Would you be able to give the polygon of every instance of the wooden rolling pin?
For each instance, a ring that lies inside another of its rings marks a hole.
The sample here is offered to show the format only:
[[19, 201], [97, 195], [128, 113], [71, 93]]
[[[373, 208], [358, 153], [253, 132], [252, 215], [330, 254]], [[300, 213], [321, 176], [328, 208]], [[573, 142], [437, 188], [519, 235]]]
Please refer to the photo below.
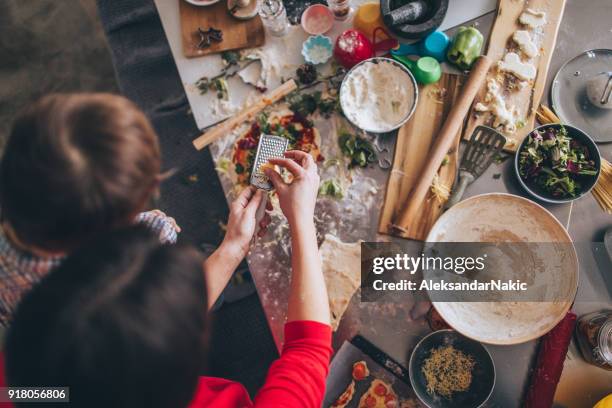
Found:
[[454, 140], [460, 130], [465, 118], [469, 111], [472, 103], [485, 80], [489, 69], [492, 63], [491, 59], [482, 55], [475, 63], [459, 97], [447, 117], [431, 149], [429, 161], [423, 169], [407, 201], [407, 205], [394, 222], [393, 227], [400, 233], [406, 233], [405, 225], [409, 225], [410, 221], [415, 217], [429, 190], [434, 178], [443, 162], [445, 157], [452, 146]]
[[193, 144], [197, 150], [201, 150], [221, 137], [231, 132], [236, 127], [246, 121], [252, 120], [257, 114], [268, 106], [278, 101], [297, 89], [297, 85], [295, 81], [291, 79], [261, 98], [257, 102], [243, 110], [242, 112], [216, 126], [194, 140]]

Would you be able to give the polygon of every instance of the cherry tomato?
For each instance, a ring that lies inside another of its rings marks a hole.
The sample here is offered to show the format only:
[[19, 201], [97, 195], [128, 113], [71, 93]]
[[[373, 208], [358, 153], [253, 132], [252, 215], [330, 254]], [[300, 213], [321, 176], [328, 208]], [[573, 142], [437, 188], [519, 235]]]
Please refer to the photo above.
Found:
[[375, 394], [379, 396], [385, 396], [387, 393], [387, 389], [385, 385], [383, 384], [379, 384], [375, 387], [374, 392]]
[[371, 396], [367, 396], [365, 400], [365, 403], [366, 407], [370, 408], [374, 408], [376, 405], [376, 400], [375, 398]]
[[396, 396], [393, 394], [390, 393], [385, 396], [385, 402], [394, 401], [396, 400]]
[[366, 376], [366, 368], [365, 364], [361, 363], [356, 363], [353, 368], [353, 370], [352, 375], [354, 379], [358, 381], [363, 380]]

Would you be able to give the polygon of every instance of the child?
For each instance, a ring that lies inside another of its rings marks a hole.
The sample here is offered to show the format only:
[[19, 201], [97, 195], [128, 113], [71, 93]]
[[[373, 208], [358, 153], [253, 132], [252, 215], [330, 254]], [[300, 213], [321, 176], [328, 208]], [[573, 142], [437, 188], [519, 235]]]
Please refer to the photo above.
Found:
[[[199, 377], [207, 353], [206, 340], [209, 327], [206, 315], [207, 304], [201, 262], [193, 250], [180, 246], [162, 246], [153, 237], [139, 229], [116, 231], [78, 250], [28, 294], [20, 306], [7, 336], [6, 351], [7, 382], [12, 386], [70, 386], [70, 407], [134, 407], [165, 408], [194, 407], [294, 407], [319, 408], [322, 402], [331, 349], [328, 300], [318, 252], [313, 216], [319, 181], [315, 163], [308, 154], [290, 151], [287, 158], [272, 161], [294, 173], [292, 184], [285, 184], [275, 172], [270, 174], [279, 196], [281, 207], [289, 222], [292, 244], [292, 275], [283, 351], [280, 358], [270, 367], [265, 384], [252, 402], [241, 384], [217, 378]], [[238, 200], [232, 208], [227, 234], [215, 261], [205, 263], [206, 268], [234, 262], [233, 255], [242, 253], [254, 232], [256, 200]]]
[[161, 162], [159, 146], [155, 132], [144, 114], [125, 98], [109, 94], [56, 94], [44, 97], [25, 110], [15, 121], [0, 166], [0, 195], [1, 217], [0, 240], [0, 324], [6, 327], [16, 306], [25, 292], [50, 271], [61, 263], [65, 255], [104, 231], [137, 222], [147, 225], [159, 234], [162, 242], [174, 242], [179, 229], [171, 218], [160, 212], [141, 213], [158, 189]]

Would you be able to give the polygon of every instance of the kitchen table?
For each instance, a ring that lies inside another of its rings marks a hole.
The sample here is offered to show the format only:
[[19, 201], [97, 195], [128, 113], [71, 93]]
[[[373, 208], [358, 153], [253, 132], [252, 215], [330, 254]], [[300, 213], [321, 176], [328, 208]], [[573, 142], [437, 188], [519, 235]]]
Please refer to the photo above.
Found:
[[[361, 303], [355, 295], [334, 338], [334, 347], [338, 348], [344, 341], [360, 333], [401, 363], [407, 364], [411, 349], [422, 336], [430, 331], [424, 317], [413, 319], [410, 313], [412, 303], [408, 299], [405, 305], [368, 303]], [[556, 72], [565, 61], [588, 49], [609, 47], [612, 43], [612, 10], [608, 0], [568, 0], [548, 77], [547, 90], [543, 102], [547, 103], [550, 84]], [[281, 345], [290, 277], [289, 254], [286, 245], [275, 245], [275, 237], [269, 236], [254, 246], [248, 257], [249, 265], [276, 344]], [[391, 240], [400, 242], [416, 251], [420, 251], [421, 243], [395, 239], [377, 234], [379, 214], [384, 195], [388, 171], [375, 166], [363, 172], [363, 176], [374, 184], [368, 193], [368, 203], [353, 207], [349, 214], [329, 203], [319, 206], [319, 212], [329, 214], [318, 221], [322, 233], [330, 228], [343, 241], [372, 240]], [[498, 375], [494, 392], [487, 406], [494, 407], [519, 407], [524, 394], [537, 347], [537, 340], [519, 345], [511, 346], [487, 346], [493, 355]], [[572, 344], [556, 398], [559, 405], [569, 407], [590, 406], [606, 392], [612, 392], [612, 373], [589, 366], [582, 360], [574, 344]], [[544, 205], [566, 226], [577, 246], [584, 246], [593, 241], [602, 241], [604, 229], [612, 227], [612, 218], [600, 209], [592, 196], [588, 195], [572, 204], [564, 205]], [[612, 306], [610, 280], [603, 279], [605, 288], [601, 289], [601, 273], [612, 273], [594, 268], [588, 271], [581, 271], [579, 289], [574, 309], [578, 315]], [[514, 176], [512, 159], [492, 166], [468, 189], [465, 197], [491, 192], [507, 192], [525, 196]], [[194, 78], [191, 68], [180, 56], [181, 51], [174, 36], [176, 22], [165, 0], [157, 0], [157, 5], [171, 46], [189, 96], [190, 84]], [[377, 136], [376, 142], [384, 159], [393, 160], [394, 135]], [[489, 13], [471, 22], [486, 35], [490, 30], [495, 13]], [[600, 145], [601, 153], [608, 161], [612, 160], [612, 144]], [[212, 146], [213, 157], [219, 160], [225, 147]], [[233, 185], [222, 180], [223, 187], [230, 196]], [[341, 221], [334, 219], [334, 211]], [[449, 29], [449, 35], [453, 35], [454, 29]]]

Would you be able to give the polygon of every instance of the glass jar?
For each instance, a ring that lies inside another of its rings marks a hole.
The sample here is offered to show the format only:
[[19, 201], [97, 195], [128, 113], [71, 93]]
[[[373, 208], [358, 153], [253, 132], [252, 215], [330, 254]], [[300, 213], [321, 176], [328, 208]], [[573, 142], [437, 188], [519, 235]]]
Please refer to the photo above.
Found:
[[585, 360], [589, 363], [607, 370], [612, 370], [612, 310], [606, 310], [604, 311], [587, 314], [579, 319], [576, 328], [577, 333], [578, 345]]
[[350, 0], [328, 0], [328, 4], [334, 15], [336, 20], [343, 21], [347, 19], [349, 15], [351, 10], [350, 5]]
[[281, 37], [287, 34], [289, 25], [286, 9], [282, 0], [261, 0], [259, 6], [259, 14], [264, 25], [273, 36]]

